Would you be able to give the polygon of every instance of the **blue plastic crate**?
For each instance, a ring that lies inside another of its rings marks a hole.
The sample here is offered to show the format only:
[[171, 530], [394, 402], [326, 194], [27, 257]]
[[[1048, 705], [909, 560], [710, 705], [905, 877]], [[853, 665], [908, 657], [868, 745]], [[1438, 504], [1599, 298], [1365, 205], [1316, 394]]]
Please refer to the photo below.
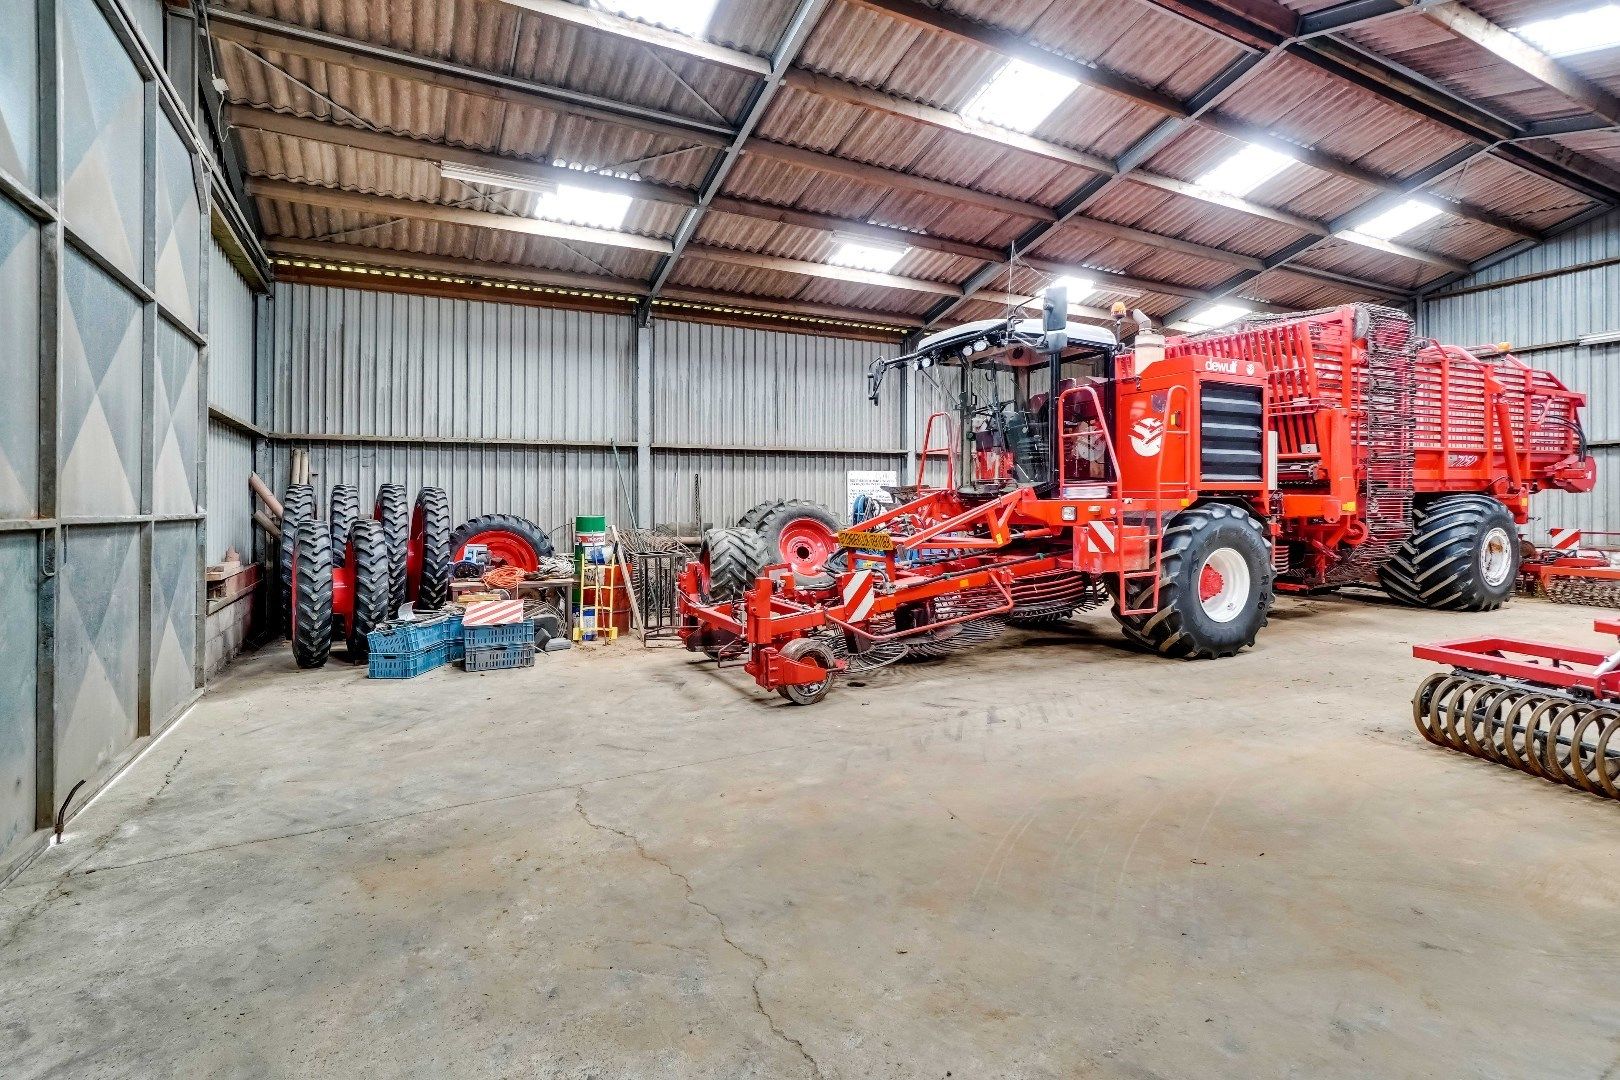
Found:
[[403, 653], [383, 651], [371, 651], [368, 658], [368, 677], [374, 679], [411, 679], [444, 665], [450, 660], [450, 642], [440, 642], [424, 649]]
[[469, 672], [503, 670], [533, 667], [535, 662], [535, 648], [531, 640], [529, 643], [486, 647], [468, 647], [464, 659], [464, 669]]
[[532, 644], [534, 640], [534, 620], [525, 620], [517, 623], [487, 626], [466, 627], [463, 633], [464, 641], [467, 648], [484, 648], [503, 645]]
[[462, 616], [455, 615], [416, 622], [395, 624], [385, 629], [371, 632], [368, 636], [368, 647], [373, 652], [396, 655], [415, 653], [446, 642], [459, 640], [462, 632]]

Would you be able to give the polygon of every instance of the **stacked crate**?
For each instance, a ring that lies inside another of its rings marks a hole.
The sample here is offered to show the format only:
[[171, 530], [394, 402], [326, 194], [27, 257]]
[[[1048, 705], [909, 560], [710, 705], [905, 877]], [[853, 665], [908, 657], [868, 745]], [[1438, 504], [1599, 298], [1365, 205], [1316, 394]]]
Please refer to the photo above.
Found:
[[535, 632], [533, 619], [520, 622], [496, 625], [466, 627], [463, 631], [465, 648], [464, 669], [469, 672], [478, 672], [533, 667], [535, 660]]
[[463, 657], [464, 649], [462, 619], [458, 614], [424, 621], [394, 624], [368, 634], [368, 677], [376, 679], [410, 679]]

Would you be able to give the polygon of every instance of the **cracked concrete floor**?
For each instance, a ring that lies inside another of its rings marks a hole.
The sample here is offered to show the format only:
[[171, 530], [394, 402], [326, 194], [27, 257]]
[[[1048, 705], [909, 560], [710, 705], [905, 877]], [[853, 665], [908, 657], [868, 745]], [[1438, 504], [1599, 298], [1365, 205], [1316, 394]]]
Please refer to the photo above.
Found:
[[1124, 649], [1105, 615], [938, 664], [892, 670], [801, 710], [673, 651], [643, 652], [630, 643], [541, 659], [535, 671], [471, 676], [449, 668], [409, 683], [370, 683], [342, 664], [302, 674], [278, 648], [243, 662], [0, 896], [0, 1073], [8, 1077], [928, 1077], [1613, 1076], [1620, 1067], [1619, 807], [1423, 744], [1411, 728], [1406, 699], [1429, 666], [1409, 659], [1409, 644], [1490, 629], [1594, 645], [1590, 610], [1521, 602], [1498, 614], [1454, 617], [1331, 598], [1283, 602], [1257, 650], [1213, 665], [1159, 661]]

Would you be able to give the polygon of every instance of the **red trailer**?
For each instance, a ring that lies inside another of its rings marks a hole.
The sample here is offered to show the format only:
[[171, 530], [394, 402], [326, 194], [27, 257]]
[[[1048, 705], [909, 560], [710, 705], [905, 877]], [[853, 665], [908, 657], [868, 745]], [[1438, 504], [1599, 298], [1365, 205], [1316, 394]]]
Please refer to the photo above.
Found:
[[[1058, 619], [1108, 598], [1128, 638], [1163, 655], [1190, 659], [1228, 656], [1252, 644], [1267, 620], [1274, 588], [1305, 591], [1376, 581], [1404, 601], [1432, 607], [1477, 610], [1501, 605], [1513, 589], [1529, 495], [1546, 487], [1588, 491], [1595, 479], [1578, 418], [1584, 398], [1502, 351], [1467, 350], [1417, 341], [1410, 318], [1395, 310], [1362, 305], [1247, 322], [1233, 331], [1166, 340], [1142, 325], [1127, 346], [1115, 330], [1062, 322], [1062, 296], [1049, 296], [1047, 320], [990, 320], [937, 333], [906, 356], [876, 362], [869, 378], [875, 401], [885, 372], [903, 366], [932, 381], [956, 408], [929, 418], [916, 480], [894, 509], [837, 534], [833, 550], [768, 548], [755, 529], [712, 530], [679, 582], [684, 641], [715, 658], [742, 657], [757, 682], [800, 704], [824, 697], [834, 675], [975, 645], [1012, 624]], [[944, 484], [923, 483], [929, 461], [944, 463]]]

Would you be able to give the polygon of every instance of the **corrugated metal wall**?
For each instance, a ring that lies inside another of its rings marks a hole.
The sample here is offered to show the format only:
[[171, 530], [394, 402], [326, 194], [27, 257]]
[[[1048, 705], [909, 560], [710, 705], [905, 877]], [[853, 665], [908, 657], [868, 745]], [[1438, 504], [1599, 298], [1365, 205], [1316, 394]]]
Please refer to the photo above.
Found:
[[[211, 245], [209, 328], [209, 405], [250, 423], [255, 420], [255, 292], [229, 259], [217, 239]], [[254, 530], [251, 520], [254, 504], [246, 481], [254, 466], [254, 437], [218, 417], [209, 422], [207, 456], [207, 554], [210, 561], [218, 561], [231, 546], [248, 559], [253, 556]]]
[[[384, 481], [445, 487], [457, 520], [502, 511], [529, 517], [567, 543], [575, 515], [602, 512], [619, 522], [629, 521], [636, 490], [636, 326], [628, 316], [288, 283], [276, 288], [259, 368], [268, 390], [276, 485], [285, 488], [292, 447], [307, 447], [323, 499], [334, 482], [358, 485], [366, 497]], [[690, 521], [693, 472], [701, 475], [705, 518], [728, 523], [757, 501], [777, 497], [810, 498], [842, 511], [847, 470], [897, 468], [903, 443], [898, 392], [877, 409], [865, 399], [866, 365], [885, 348], [872, 342], [679, 322], [657, 322], [650, 334], [654, 521]]]
[[[1459, 283], [1455, 288], [1472, 290], [1455, 296], [1431, 298], [1422, 306], [1421, 323], [1424, 333], [1444, 341], [1466, 345], [1505, 340], [1520, 348], [1567, 343], [1551, 349], [1534, 349], [1521, 357], [1528, 363], [1546, 369], [1589, 397], [1584, 421], [1598, 467], [1598, 486], [1591, 494], [1546, 493], [1534, 499], [1530, 537], [1544, 541], [1548, 527], [1564, 526], [1593, 531], [1620, 531], [1620, 344], [1584, 346], [1573, 343], [1583, 336], [1620, 329], [1620, 211], [1595, 220]], [[1526, 275], [1545, 275], [1515, 283]]]

